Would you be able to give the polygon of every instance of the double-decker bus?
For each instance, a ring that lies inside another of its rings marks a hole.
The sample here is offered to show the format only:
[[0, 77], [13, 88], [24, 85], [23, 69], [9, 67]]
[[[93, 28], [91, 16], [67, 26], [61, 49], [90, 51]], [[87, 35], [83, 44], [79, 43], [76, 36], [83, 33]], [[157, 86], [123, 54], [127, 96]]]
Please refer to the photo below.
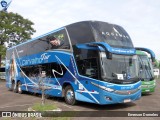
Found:
[[[126, 31], [121, 27], [117, 25], [99, 21], [84, 21], [71, 24], [55, 30], [43, 35], [8, 49], [6, 55], [6, 67], [7, 81], [6, 86], [11, 90], [15, 92], [21, 93], [24, 91], [28, 91], [41, 93], [41, 91], [36, 89], [38, 87], [40, 79], [44, 79], [44, 85], [50, 89], [46, 90], [45, 93], [46, 95], [53, 96], [64, 97], [67, 104], [74, 105], [77, 101], [81, 101], [99, 104], [103, 105], [106, 104], [122, 103], [131, 102], [141, 98], [141, 82], [139, 78], [139, 69], [138, 58], [136, 54], [136, 51], [130, 38]], [[45, 73], [45, 78], [40, 76]]]
[[[139, 68], [140, 72], [139, 78], [140, 76], [142, 83], [141, 89], [142, 87], [142, 93], [147, 93], [154, 92], [155, 90], [156, 85], [156, 81], [153, 73], [153, 69], [152, 62], [156, 61], [155, 60], [155, 55], [153, 51], [149, 49], [145, 48], [136, 48], [137, 50], [136, 52], [139, 57], [140, 69]], [[150, 54], [151, 58], [151, 59], [149, 58], [147, 54]]]

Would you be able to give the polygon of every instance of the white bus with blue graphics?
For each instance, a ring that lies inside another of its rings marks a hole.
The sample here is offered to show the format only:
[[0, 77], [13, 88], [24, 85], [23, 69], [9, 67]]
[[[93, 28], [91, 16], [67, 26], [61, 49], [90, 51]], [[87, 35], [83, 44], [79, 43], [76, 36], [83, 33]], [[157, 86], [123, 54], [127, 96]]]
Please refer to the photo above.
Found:
[[[51, 88], [47, 90], [46, 89], [45, 94], [51, 96], [64, 97], [67, 104], [73, 105], [77, 101], [81, 101], [99, 104], [103, 105], [107, 104], [122, 103], [131, 102], [141, 98], [141, 82], [139, 78], [139, 67], [138, 60], [135, 49], [129, 36], [125, 30], [121, 27], [117, 25], [104, 22], [96, 21], [84, 21], [71, 24], [56, 30], [50, 32], [41, 36], [18, 45], [8, 49], [6, 56], [6, 77], [7, 81], [6, 86], [11, 90], [15, 92], [21, 93], [24, 91], [36, 92], [41, 93], [41, 91], [37, 89], [40, 79], [44, 79], [44, 86]], [[43, 74], [45, 73], [45, 77], [39, 77]]]

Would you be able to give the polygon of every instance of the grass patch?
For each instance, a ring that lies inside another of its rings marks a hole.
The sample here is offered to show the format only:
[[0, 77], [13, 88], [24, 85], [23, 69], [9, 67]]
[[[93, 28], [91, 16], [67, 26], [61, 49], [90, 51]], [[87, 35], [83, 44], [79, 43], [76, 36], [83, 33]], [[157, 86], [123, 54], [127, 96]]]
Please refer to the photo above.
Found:
[[71, 118], [67, 117], [59, 117], [55, 118], [51, 118], [50, 120], [71, 120]]
[[[33, 109], [36, 111], [44, 111], [57, 109], [57, 106], [53, 104], [47, 104], [43, 105], [39, 103], [37, 103], [33, 105], [32, 108]], [[71, 120], [71, 118], [69, 117], [64, 117], [68, 115], [72, 115], [75, 113], [72, 113], [68, 112], [70, 113], [66, 113], [62, 114], [65, 116], [63, 117], [43, 117], [42, 119], [51, 120]], [[37, 120], [37, 118], [33, 118], [35, 117], [31, 118], [29, 119], [31, 120]], [[40, 119], [38, 120], [41, 120], [41, 117]]]
[[57, 106], [52, 104], [47, 104], [43, 105], [39, 103], [38, 103], [34, 105], [33, 104], [32, 109], [33, 109], [37, 111], [44, 111], [57, 109]]

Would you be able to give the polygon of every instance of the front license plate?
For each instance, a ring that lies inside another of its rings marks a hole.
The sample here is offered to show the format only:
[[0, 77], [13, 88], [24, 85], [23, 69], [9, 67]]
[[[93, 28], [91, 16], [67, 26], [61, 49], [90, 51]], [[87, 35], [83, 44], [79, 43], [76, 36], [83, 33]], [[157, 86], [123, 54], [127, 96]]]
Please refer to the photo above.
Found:
[[131, 102], [131, 99], [125, 99], [124, 102], [125, 103]]
[[150, 90], [145, 90], [146, 92], [150, 92]]

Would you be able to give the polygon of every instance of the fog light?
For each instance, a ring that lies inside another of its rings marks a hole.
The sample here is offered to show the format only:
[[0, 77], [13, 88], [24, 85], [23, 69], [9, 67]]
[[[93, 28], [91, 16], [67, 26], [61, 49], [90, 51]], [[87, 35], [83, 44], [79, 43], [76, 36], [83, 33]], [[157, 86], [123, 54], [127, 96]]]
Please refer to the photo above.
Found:
[[107, 100], [112, 101], [112, 98], [110, 97], [106, 97]]

